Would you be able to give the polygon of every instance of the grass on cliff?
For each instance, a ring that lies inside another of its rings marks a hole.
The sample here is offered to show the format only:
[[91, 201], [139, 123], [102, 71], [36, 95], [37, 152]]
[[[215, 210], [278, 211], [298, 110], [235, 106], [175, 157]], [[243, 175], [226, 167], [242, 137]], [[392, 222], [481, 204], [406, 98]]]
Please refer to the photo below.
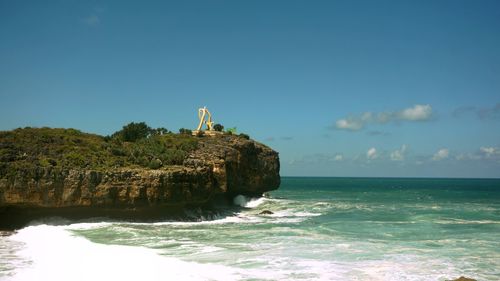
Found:
[[76, 129], [32, 128], [27, 127], [8, 131], [0, 131], [0, 178], [11, 176], [20, 170], [31, 171], [41, 168], [67, 169], [80, 168], [98, 170], [125, 167], [139, 167], [156, 169], [173, 165], [181, 165], [189, 152], [197, 148], [197, 138], [187, 134], [176, 134], [163, 130], [154, 129], [145, 136], [131, 141], [124, 141], [120, 136], [119, 131], [112, 136], [105, 137], [93, 134], [84, 133]]

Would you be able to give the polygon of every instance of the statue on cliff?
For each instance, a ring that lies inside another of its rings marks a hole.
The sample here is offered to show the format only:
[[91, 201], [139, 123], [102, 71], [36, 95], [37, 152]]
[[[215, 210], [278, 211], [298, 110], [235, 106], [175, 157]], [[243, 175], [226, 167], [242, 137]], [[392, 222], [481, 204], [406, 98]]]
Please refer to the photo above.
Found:
[[[200, 120], [197, 128], [196, 131], [200, 131], [202, 128], [204, 123], [205, 124], [206, 124], [208, 132], [209, 131], [213, 131], [213, 127], [214, 123], [212, 120], [212, 118], [211, 114], [206, 107], [200, 108], [198, 110], [198, 116]], [[207, 120], [204, 119], [208, 118], [207, 119]]]

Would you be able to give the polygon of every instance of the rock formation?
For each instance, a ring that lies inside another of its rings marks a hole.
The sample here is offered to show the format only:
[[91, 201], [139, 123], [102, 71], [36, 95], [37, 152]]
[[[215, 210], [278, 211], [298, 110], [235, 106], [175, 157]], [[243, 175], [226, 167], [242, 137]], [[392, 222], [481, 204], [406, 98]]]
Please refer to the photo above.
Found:
[[56, 169], [52, 167], [38, 167], [33, 170], [18, 170], [12, 177], [0, 177], [0, 228], [22, 225], [28, 220], [46, 215], [69, 216], [77, 213], [77, 217], [117, 215], [134, 216], [140, 213], [145, 216], [164, 215], [186, 207], [202, 206], [221, 196], [231, 197], [240, 194], [256, 196], [279, 187], [280, 182], [278, 153], [263, 144], [237, 136], [229, 135], [218, 135], [199, 138], [197, 148], [189, 153], [182, 165], [171, 165], [156, 169], [132, 167], [120, 167], [102, 170], [68, 167]]
[[451, 281], [476, 281], [475, 279], [469, 278], [462, 276], [456, 279], [450, 280]]

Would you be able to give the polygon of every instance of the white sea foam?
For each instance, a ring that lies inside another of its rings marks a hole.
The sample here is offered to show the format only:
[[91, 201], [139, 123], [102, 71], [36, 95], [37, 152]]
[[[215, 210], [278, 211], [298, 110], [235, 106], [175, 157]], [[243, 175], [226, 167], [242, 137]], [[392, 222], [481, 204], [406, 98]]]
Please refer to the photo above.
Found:
[[500, 224], [500, 221], [486, 220], [472, 220], [452, 219], [443, 219], [441, 220], [436, 220], [435, 223], [442, 224]]
[[278, 211], [268, 216], [277, 218], [294, 217], [305, 217], [303, 218], [309, 217], [320, 216], [321, 214], [322, 213], [303, 212], [301, 211], [295, 212], [292, 210], [280, 210], [282, 211]]
[[233, 200], [233, 202], [234, 204], [242, 207], [251, 208], [255, 208], [262, 204], [263, 203], [270, 200], [264, 197], [257, 198], [253, 198], [242, 195], [237, 195]]
[[259, 206], [268, 200], [267, 198], [261, 197], [262, 198], [252, 199], [246, 203], [245, 207], [250, 208], [255, 208]]
[[137, 247], [95, 244], [83, 238], [72, 236], [64, 227], [58, 226], [39, 225], [24, 228], [10, 238], [25, 244], [24, 248], [17, 253], [27, 260], [31, 260], [31, 265], [18, 268], [15, 275], [7, 278], [9, 280], [125, 280], [233, 280], [242, 278], [237, 270], [223, 265], [205, 264], [184, 261], [174, 258], [161, 256], [155, 250]]
[[[240, 213], [233, 216], [229, 216], [224, 218], [212, 220], [207, 220], [194, 222], [188, 221], [180, 221], [164, 222], [160, 222], [149, 224], [147, 225], [156, 225], [158, 226], [163, 225], [182, 226], [186, 226], [209, 225], [226, 224], [237, 223], [255, 223], [260, 222], [263, 220], [257, 217], [249, 216]], [[140, 224], [142, 223], [137, 223]]]
[[[74, 236], [68, 229], [82, 228], [91, 229], [95, 226], [78, 224], [69, 226], [54, 226], [42, 225], [27, 227], [8, 238], [25, 246], [16, 253], [28, 262], [15, 264], [15, 275], [5, 277], [5, 280], [121, 280], [286, 280], [444, 280], [449, 277], [463, 272], [447, 260], [409, 253], [412, 249], [399, 249], [406, 253], [384, 254], [375, 259], [339, 259], [335, 258], [340, 253], [362, 257], [364, 253], [356, 253], [356, 248], [361, 247], [360, 242], [347, 242], [339, 240], [335, 247], [322, 247], [315, 250], [303, 243], [292, 243], [297, 246], [290, 248], [283, 244], [276, 244], [272, 240], [249, 252], [233, 252], [227, 248], [188, 240], [171, 253], [169, 249], [157, 250], [140, 247], [95, 244], [82, 237]], [[172, 257], [181, 254], [181, 247], [195, 247], [196, 255], [189, 254], [191, 259], [200, 256], [204, 260], [217, 259], [219, 264], [185, 261]], [[315, 253], [308, 258], [303, 257], [305, 252], [302, 247], [306, 247]], [[307, 231], [293, 236], [302, 238], [307, 236]], [[372, 247], [371, 251], [379, 252], [384, 250]], [[317, 241], [323, 241], [329, 237], [325, 236]], [[289, 231], [297, 231], [293, 227]]]
[[65, 227], [67, 229], [76, 230], [93, 229], [107, 227], [113, 225], [113, 223], [111, 222], [87, 222], [85, 223], [74, 223], [69, 225]]
[[319, 216], [322, 214], [320, 213], [304, 212], [297, 212], [293, 214], [298, 217], [310, 217]]

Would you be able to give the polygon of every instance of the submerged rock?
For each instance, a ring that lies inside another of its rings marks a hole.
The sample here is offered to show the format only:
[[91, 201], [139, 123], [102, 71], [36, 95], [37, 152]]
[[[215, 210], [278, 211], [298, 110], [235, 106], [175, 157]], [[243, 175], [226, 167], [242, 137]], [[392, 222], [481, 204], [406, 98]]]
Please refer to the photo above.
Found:
[[[135, 167], [106, 168], [98, 170], [75, 167], [48, 166], [25, 169], [20, 168], [9, 174], [0, 174], [0, 228], [8, 228], [12, 225], [17, 226], [37, 217], [51, 215], [66, 217], [77, 213], [79, 217], [94, 216], [103, 216], [120, 214], [126, 217], [136, 213], [157, 213], [161, 214], [170, 213], [187, 206], [201, 206], [222, 195], [229, 197], [239, 194], [254, 196], [261, 196], [264, 192], [277, 189], [280, 183], [278, 153], [266, 146], [252, 140], [230, 135], [218, 135], [199, 138], [197, 148], [190, 152], [184, 160], [182, 165], [165, 166], [158, 169]], [[1, 163], [5, 167], [8, 163]]]
[[272, 211], [268, 210], [263, 210], [263, 211], [258, 214], [261, 215], [269, 215], [274, 214]]
[[471, 278], [467, 278], [467, 277], [462, 276], [456, 279], [450, 280], [448, 281], [478, 281], [476, 280]]

